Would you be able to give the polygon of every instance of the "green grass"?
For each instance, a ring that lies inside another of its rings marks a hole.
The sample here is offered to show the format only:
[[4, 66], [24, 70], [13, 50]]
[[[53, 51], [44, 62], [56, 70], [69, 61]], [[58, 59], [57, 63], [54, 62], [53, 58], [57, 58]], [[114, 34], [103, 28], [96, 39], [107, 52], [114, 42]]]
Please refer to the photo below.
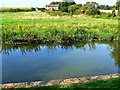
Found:
[[93, 89], [98, 90], [120, 90], [119, 88], [120, 86], [120, 78], [110, 78], [112, 79], [108, 79], [91, 82], [85, 83], [72, 84], [68, 85], [62, 85], [48, 86], [33, 87], [31, 88], [25, 88], [11, 89], [2, 89], [5, 90], [95, 90]]
[[[94, 18], [88, 18], [90, 19], [86, 18], [71, 18], [67, 19], [67, 18], [54, 19], [46, 18], [48, 19], [43, 19], [41, 18], [42, 14], [33, 12], [32, 13], [30, 12], [6, 12], [8, 13], [3, 13], [2, 16], [2, 23], [3, 25], [10, 24], [27, 24], [25, 23], [32, 24], [33, 22], [37, 22], [37, 24], [42, 24], [51, 23], [49, 22], [53, 23], [57, 23], [60, 24], [58, 23], [64, 24], [68, 23], [67, 24], [71, 23], [69, 24], [74, 23], [92, 23], [96, 24], [103, 23], [116, 23], [117, 25], [118, 20], [116, 19], [108, 19]], [[20, 17], [28, 17], [26, 16], [36, 17], [37, 17], [37, 18], [33, 20], [31, 19], [23, 19]], [[43, 15], [44, 16], [48, 17], [45, 15], [47, 14]]]
[[[116, 19], [111, 19], [93, 18], [88, 18], [70, 17], [65, 17], [55, 18], [57, 17], [52, 18], [46, 14], [45, 13], [43, 14], [35, 12], [12, 12], [2, 13], [2, 36], [3, 42], [13, 42], [16, 40], [42, 40], [40, 41], [49, 40], [47, 41], [51, 40], [56, 42], [61, 41], [64, 39], [67, 40], [89, 40], [95, 39], [100, 40], [118, 40], [118, 20]], [[45, 17], [47, 18], [42, 18]]]

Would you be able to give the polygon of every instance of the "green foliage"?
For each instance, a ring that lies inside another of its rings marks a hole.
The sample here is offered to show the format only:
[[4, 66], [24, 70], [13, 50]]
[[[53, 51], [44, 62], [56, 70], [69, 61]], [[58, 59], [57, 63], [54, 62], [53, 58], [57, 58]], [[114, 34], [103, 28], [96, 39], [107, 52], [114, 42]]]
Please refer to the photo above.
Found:
[[110, 9], [109, 5], [106, 5], [105, 8], [105, 10], [110, 10]]
[[68, 7], [62, 7], [61, 10], [61, 12], [68, 12]]
[[100, 11], [96, 8], [95, 8], [88, 6], [84, 6], [82, 7], [76, 11], [76, 13], [80, 13], [88, 15], [98, 15], [96, 14], [100, 15]]
[[113, 9], [111, 14], [110, 12], [107, 13], [103, 13], [103, 12], [100, 14], [101, 18], [113, 18], [117, 19], [118, 14], [117, 16], [118, 13], [115, 12], [115, 9]]
[[61, 2], [59, 5], [59, 7], [60, 11], [64, 12], [68, 12], [68, 7], [72, 5], [75, 5], [77, 3], [73, 2]]
[[54, 5], [62, 3], [60, 2], [51, 2], [50, 4]]
[[68, 7], [68, 12], [72, 14], [74, 14], [77, 9], [78, 9], [80, 8], [76, 5], [72, 5]]
[[81, 14], [81, 9], [80, 8], [76, 10], [74, 14], [78, 15]]
[[116, 15], [115, 9], [113, 10], [112, 11], [112, 17], [115, 17]]
[[111, 12], [107, 13], [107, 17], [111, 17], [113, 15], [110, 13]]
[[116, 5], [116, 9], [119, 9], [120, 5], [120, 0], [117, 0]]
[[98, 8], [102, 10], [111, 10], [115, 8], [117, 7], [115, 5], [111, 6], [107, 5], [99, 5]]
[[77, 6], [82, 7], [82, 4], [77, 4]]
[[88, 8], [85, 12], [86, 15], [96, 15], [96, 14], [100, 15], [100, 14], [99, 10], [98, 10], [94, 8]]

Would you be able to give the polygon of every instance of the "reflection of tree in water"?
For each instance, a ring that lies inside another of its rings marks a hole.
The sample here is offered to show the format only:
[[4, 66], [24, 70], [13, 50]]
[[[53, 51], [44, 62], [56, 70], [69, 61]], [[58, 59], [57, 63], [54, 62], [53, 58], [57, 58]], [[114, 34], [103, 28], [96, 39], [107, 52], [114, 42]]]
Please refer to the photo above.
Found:
[[113, 57], [115, 59], [115, 63], [120, 67], [120, 60], [119, 62], [120, 57], [120, 53], [117, 41], [115, 44], [114, 42], [113, 46], [112, 44], [113, 50], [111, 53], [111, 57]]
[[[61, 44], [41, 44], [43, 45], [34, 44], [18, 45], [7, 45], [3, 44], [2, 47], [2, 53], [4, 54], [8, 54], [8, 55], [15, 51], [20, 50], [20, 53], [21, 51], [22, 55], [27, 54], [27, 52], [35, 51], [36, 52], [40, 51], [43, 47], [44, 47], [47, 49], [48, 53], [52, 53], [58, 50], [59, 48], [68, 51], [66, 50], [80, 49], [85, 51], [87, 50], [91, 51], [96, 49], [96, 44], [96, 43], [92, 42], [94, 43], [80, 42], [82, 43], [75, 43], [71, 44], [67, 43]], [[112, 50], [110, 55], [111, 55], [112, 58], [114, 58], [116, 64], [120, 67], [120, 63], [119, 61], [120, 55], [120, 51], [118, 55], [118, 43], [116, 42], [117, 43], [113, 42], [104, 42], [106, 43], [101, 42], [101, 43], [100, 42], [98, 43], [97, 44], [103, 44], [109, 45], [109, 49]]]
[[39, 45], [37, 44], [33, 44], [19, 45], [7, 45], [3, 44], [2, 51], [3, 54], [8, 54], [8, 55], [15, 51], [19, 50], [22, 54], [27, 54], [27, 52], [30, 52], [34, 50], [36, 52], [41, 50], [41, 48], [45, 47], [47, 49], [48, 53], [51, 53], [58, 50], [59, 48], [63, 50], [67, 50], [65, 51], [69, 50], [78, 49], [83, 49], [85, 51], [86, 50], [86, 46], [90, 47], [89, 48], [89, 50], [94, 50], [95, 48], [95, 43], [89, 43], [84, 42], [80, 43], [74, 43], [70, 44], [70, 43], [56, 44], [43, 44]]
[[39, 45], [35, 44], [37, 45], [32, 44], [34, 45], [30, 44], [32, 45], [26, 45], [28, 44], [24, 45], [7, 45], [3, 44], [2, 47], [2, 54], [8, 54], [8, 55], [14, 52], [14, 51], [21, 50], [19, 51], [23, 54], [22, 55], [27, 53], [28, 52], [32, 51], [33, 50], [36, 52], [40, 50], [40, 49]]

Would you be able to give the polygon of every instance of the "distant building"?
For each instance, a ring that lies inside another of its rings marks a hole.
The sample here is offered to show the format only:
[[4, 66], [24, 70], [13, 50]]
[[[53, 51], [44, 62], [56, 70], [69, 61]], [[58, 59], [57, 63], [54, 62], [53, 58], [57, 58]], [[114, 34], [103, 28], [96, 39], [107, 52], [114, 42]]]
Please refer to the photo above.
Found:
[[51, 4], [50, 5], [46, 5], [45, 8], [47, 10], [59, 10], [59, 5], [55, 5]]

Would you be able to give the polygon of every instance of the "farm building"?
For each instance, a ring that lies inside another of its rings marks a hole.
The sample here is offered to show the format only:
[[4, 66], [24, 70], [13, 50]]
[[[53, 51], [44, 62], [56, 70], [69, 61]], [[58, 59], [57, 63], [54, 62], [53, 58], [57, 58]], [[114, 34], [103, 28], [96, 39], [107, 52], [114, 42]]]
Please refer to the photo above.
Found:
[[[47, 10], [59, 10], [59, 4], [48, 4], [50, 5], [46, 5], [45, 8]], [[74, 2], [74, 0], [62, 0], [62, 2]]]

